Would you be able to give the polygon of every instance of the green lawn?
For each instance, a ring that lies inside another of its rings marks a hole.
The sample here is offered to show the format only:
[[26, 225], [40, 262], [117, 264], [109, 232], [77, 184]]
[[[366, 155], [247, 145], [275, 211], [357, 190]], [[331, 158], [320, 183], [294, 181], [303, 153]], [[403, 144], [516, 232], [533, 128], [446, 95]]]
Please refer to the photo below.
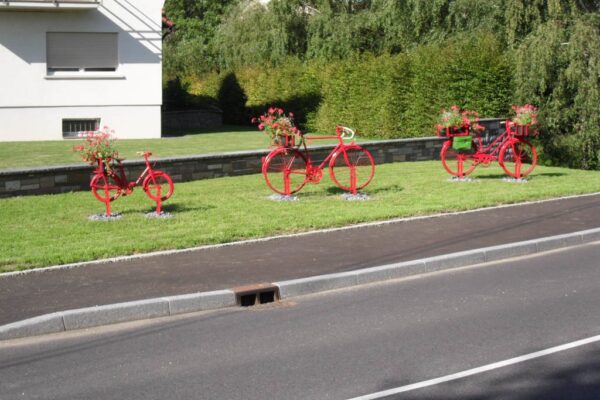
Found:
[[320, 185], [308, 185], [299, 194], [300, 200], [296, 202], [275, 202], [267, 199], [270, 193], [260, 175], [224, 178], [176, 184], [174, 196], [164, 204], [164, 209], [173, 213], [173, 218], [164, 220], [148, 219], [143, 215], [152, 209], [153, 203], [139, 190], [129, 197], [118, 199], [113, 205], [113, 211], [124, 213], [122, 220], [107, 222], [91, 222], [88, 215], [103, 212], [103, 204], [94, 199], [90, 192], [0, 199], [0, 271], [9, 271], [165, 249], [184, 248], [212, 243], [220, 243], [251, 238], [400, 217], [469, 209], [486, 206], [600, 191], [600, 172], [575, 170], [538, 166], [526, 184], [504, 183], [499, 167], [479, 168], [472, 176], [480, 180], [470, 183], [448, 182], [440, 162], [427, 162], [387, 164], [378, 166], [374, 181], [365, 190], [372, 198], [364, 202], [345, 202], [326, 174]]
[[[201, 130], [179, 136], [167, 137], [159, 139], [141, 139], [119, 140], [114, 144], [120, 153], [121, 157], [132, 160], [141, 158], [135, 152], [147, 150], [152, 151], [155, 158], [248, 150], [258, 150], [268, 148], [269, 140], [265, 133], [251, 127], [245, 127], [229, 126], [218, 132]], [[50, 166], [82, 163], [79, 154], [72, 151], [74, 145], [81, 144], [81, 140], [75, 140], [15, 142], [5, 142], [0, 145], [0, 169], [16, 169], [26, 167]], [[313, 143], [314, 145], [332, 143], [332, 141], [325, 140]]]

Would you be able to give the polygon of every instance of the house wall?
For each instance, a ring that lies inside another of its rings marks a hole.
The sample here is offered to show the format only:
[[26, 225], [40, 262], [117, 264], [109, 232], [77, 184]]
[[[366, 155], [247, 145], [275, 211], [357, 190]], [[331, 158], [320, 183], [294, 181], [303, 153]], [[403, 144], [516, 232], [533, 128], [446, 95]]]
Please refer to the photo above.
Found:
[[[60, 11], [11, 11], [0, 8], [0, 141], [31, 140], [62, 140], [62, 118], [101, 118], [101, 126], [107, 125], [114, 129], [119, 138], [160, 138], [160, 106], [162, 102], [162, 63], [161, 16], [162, 0], [104, 0], [97, 9]], [[49, 76], [46, 67], [46, 32], [118, 32], [119, 65], [116, 72], [75, 72]]]

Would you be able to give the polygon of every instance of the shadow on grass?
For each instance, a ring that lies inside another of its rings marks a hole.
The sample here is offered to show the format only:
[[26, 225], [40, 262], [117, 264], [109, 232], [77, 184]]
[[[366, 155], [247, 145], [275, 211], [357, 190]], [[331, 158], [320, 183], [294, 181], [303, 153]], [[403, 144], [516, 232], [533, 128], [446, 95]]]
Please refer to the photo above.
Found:
[[[370, 195], [389, 192], [400, 192], [404, 190], [402, 186], [396, 185], [391, 185], [385, 186], [375, 188], [371, 188], [367, 186], [357, 192], [364, 193]], [[343, 190], [336, 186], [332, 186], [325, 189], [329, 194], [336, 195], [341, 195], [349, 192]]]
[[[162, 205], [161, 208], [162, 211], [170, 213], [179, 213], [199, 211], [206, 211], [217, 208], [212, 205], [207, 205], [195, 206], [191, 207], [187, 205], [179, 203], [168, 203]], [[138, 208], [130, 209], [122, 211], [118, 210], [113, 210], [113, 213], [119, 213], [125, 215], [134, 215], [145, 214], [151, 212], [156, 211], [156, 204], [149, 204]]]
[[564, 176], [567, 174], [563, 173], [559, 173], [557, 172], [555, 173], [538, 173], [530, 175], [530, 176], [534, 177], [537, 176], [554, 177]]
[[[468, 175], [474, 179], [491, 180], [495, 180], [493, 179], [499, 180], [510, 177], [508, 175], [500, 173], [490, 173], [492, 174], [480, 175]], [[526, 179], [530, 179], [538, 177], [559, 177], [567, 175], [564, 173], [555, 172], [557, 173], [532, 173], [527, 176]]]
[[172, 204], [166, 204], [161, 207], [163, 211], [171, 213], [185, 212], [198, 211], [206, 211], [211, 210], [217, 207], [213, 205], [207, 205], [191, 206], [179, 203], [174, 203]]

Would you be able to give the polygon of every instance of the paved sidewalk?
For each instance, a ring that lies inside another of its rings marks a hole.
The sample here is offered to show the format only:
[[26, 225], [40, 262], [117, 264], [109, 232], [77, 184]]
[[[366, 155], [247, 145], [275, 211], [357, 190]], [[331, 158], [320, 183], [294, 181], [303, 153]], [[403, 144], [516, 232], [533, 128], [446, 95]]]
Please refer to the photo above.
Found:
[[0, 277], [0, 325], [56, 311], [166, 296], [230, 288], [253, 283], [278, 281], [351, 270], [538, 238], [600, 227], [600, 195], [573, 198], [452, 215], [404, 221], [276, 239], [241, 245], [225, 246], [180, 253], [86, 266], [78, 268], [50, 270], [44, 272]]

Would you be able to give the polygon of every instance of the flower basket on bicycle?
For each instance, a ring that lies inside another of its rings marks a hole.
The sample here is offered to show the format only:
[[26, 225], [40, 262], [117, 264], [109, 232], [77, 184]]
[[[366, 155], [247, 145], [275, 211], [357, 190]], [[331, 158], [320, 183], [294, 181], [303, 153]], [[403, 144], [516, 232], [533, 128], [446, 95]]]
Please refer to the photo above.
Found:
[[533, 125], [537, 124], [537, 108], [530, 104], [526, 104], [522, 106], [514, 105], [512, 107], [515, 112], [515, 116], [510, 120], [506, 122], [507, 126], [510, 130], [512, 136], [526, 137], [532, 134], [537, 135], [536, 129], [531, 132], [530, 127]]
[[280, 108], [270, 107], [267, 113], [257, 118], [252, 119], [252, 123], [258, 123], [258, 128], [270, 136], [271, 144], [270, 142], [271, 147], [279, 148], [281, 147], [288, 148], [300, 146], [302, 142], [302, 134], [294, 124], [294, 114], [290, 112], [286, 115], [283, 109]]
[[93, 166], [97, 164], [99, 169], [101, 162], [103, 165], [103, 170], [110, 173], [114, 167], [115, 163], [115, 160], [118, 160], [119, 154], [114, 145], [116, 138], [113, 137], [114, 131], [105, 126], [102, 130], [96, 132], [92, 131], [86, 132], [79, 134], [79, 137], [85, 138], [82, 144], [73, 147], [73, 151], [79, 152], [83, 161]]
[[472, 149], [473, 141], [472, 133], [476, 134], [484, 128], [479, 123], [479, 118], [477, 113], [473, 111], [465, 110], [461, 112], [458, 106], [454, 105], [448, 110], [443, 109], [439, 123], [436, 125], [437, 135], [442, 137], [442, 132], [450, 139], [453, 149], [457, 151], [468, 151]]

